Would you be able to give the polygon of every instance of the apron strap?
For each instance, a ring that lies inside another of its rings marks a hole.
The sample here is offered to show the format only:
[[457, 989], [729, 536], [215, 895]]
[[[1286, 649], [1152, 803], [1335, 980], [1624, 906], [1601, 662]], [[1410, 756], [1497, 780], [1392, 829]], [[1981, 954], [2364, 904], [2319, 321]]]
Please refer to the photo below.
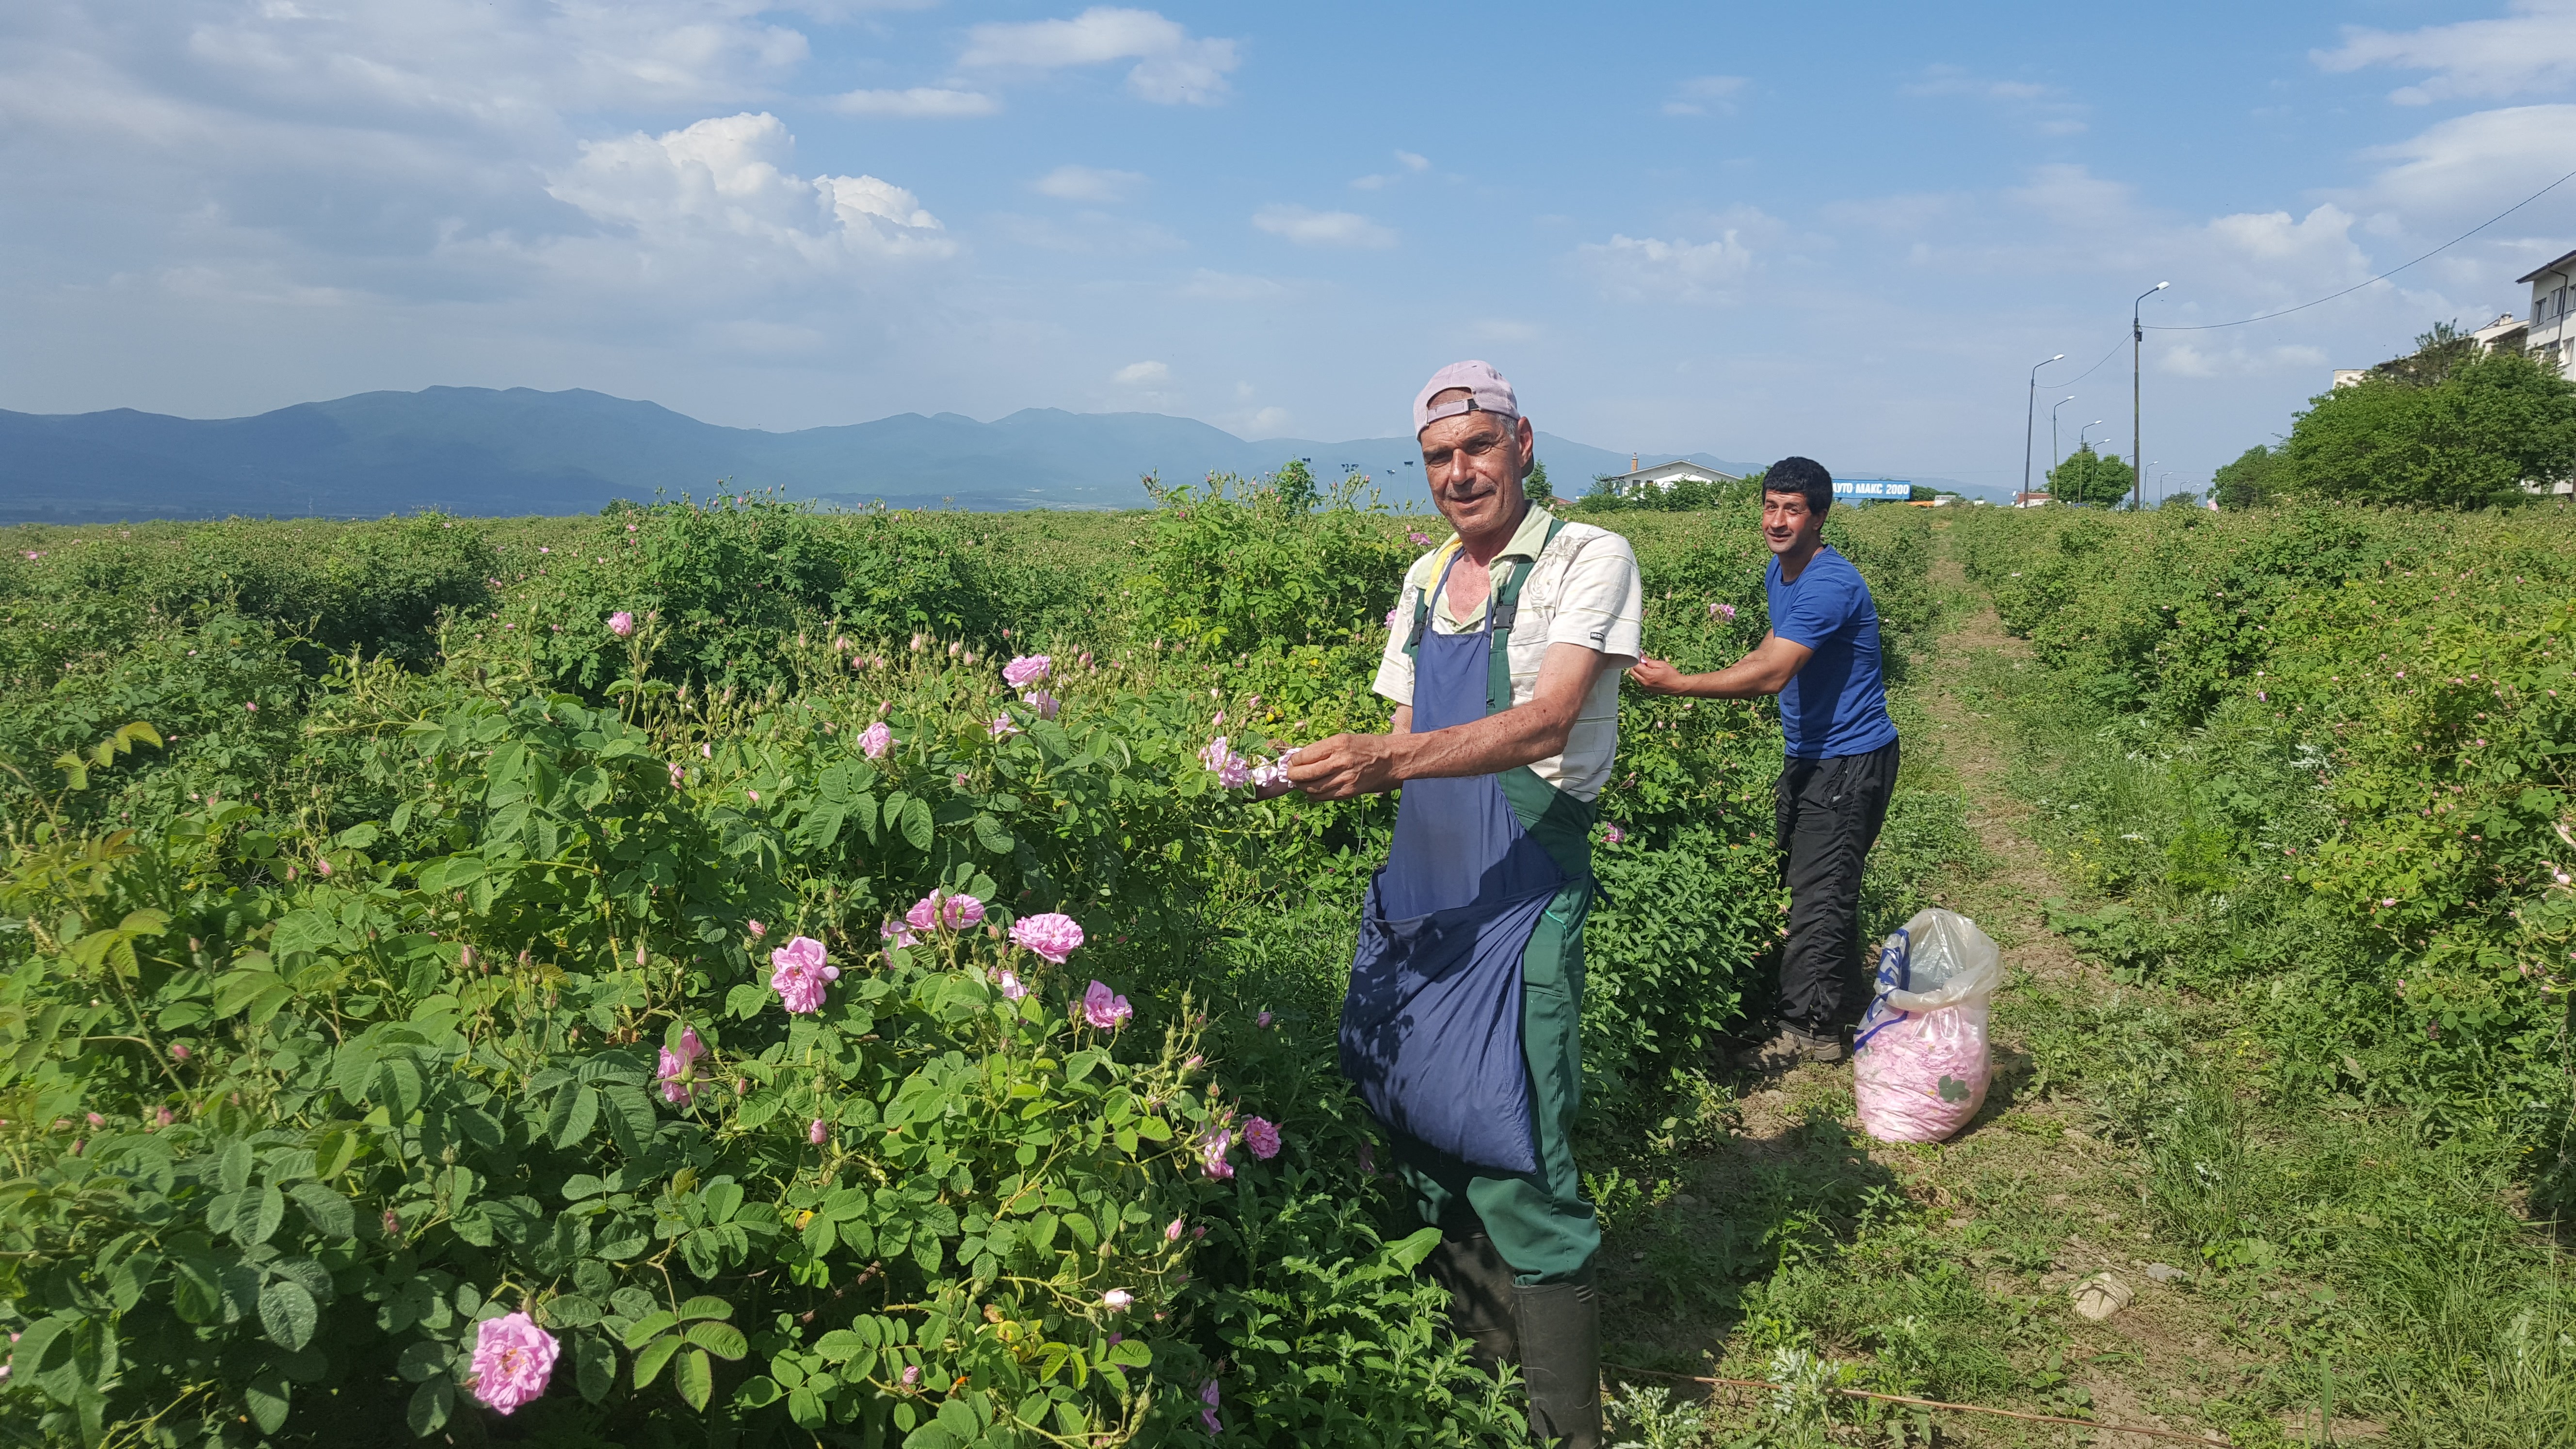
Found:
[[[1510, 570], [1505, 578], [1496, 581], [1488, 616], [1490, 633], [1494, 636], [1489, 644], [1488, 713], [1499, 713], [1514, 706], [1508, 649], [1516, 618], [1521, 589], [1536, 566], [1536, 557]], [[1539, 551], [1541, 557], [1565, 524], [1563, 519], [1552, 518]]]

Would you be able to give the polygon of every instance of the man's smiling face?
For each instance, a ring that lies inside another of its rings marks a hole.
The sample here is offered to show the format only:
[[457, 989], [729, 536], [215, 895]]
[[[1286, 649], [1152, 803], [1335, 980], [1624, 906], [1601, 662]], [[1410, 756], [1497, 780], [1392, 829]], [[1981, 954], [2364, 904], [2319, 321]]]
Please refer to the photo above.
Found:
[[1436, 420], [1422, 430], [1420, 441], [1427, 480], [1436, 508], [1462, 538], [1473, 539], [1514, 523], [1525, 504], [1522, 483], [1534, 450], [1534, 433], [1527, 421], [1477, 410]]

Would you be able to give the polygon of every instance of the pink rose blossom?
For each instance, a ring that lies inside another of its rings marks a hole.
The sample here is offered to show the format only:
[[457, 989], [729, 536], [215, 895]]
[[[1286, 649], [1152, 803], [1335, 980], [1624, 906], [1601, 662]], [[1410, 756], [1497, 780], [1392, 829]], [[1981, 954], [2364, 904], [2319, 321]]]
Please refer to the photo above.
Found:
[[683, 768], [674, 761], [668, 765], [669, 784], [672, 789], [680, 789], [683, 785], [685, 776]]
[[1003, 739], [1021, 732], [1021, 727], [1006, 713], [995, 716], [988, 726], [988, 734], [995, 740]]
[[1042, 719], [1051, 720], [1055, 719], [1060, 711], [1061, 703], [1057, 698], [1042, 689], [1031, 693], [1024, 697], [1026, 702], [1034, 708]]
[[818, 940], [800, 935], [795, 937], [784, 947], [772, 952], [774, 971], [770, 984], [780, 994], [785, 1009], [792, 1014], [811, 1014], [819, 1011], [824, 1001], [827, 983], [838, 978], [839, 970], [829, 965], [825, 948]]
[[1257, 1013], [1256, 1020], [1256, 1027], [1267, 1030], [1272, 1024], [1274, 1019], [1272, 1011], [1265, 1009]]
[[660, 1048], [657, 1075], [666, 1101], [675, 1105], [687, 1103], [693, 1097], [695, 1063], [705, 1055], [705, 1049], [693, 1026], [684, 1029], [677, 1048]]
[[1218, 1382], [1212, 1377], [1202, 1385], [1199, 1396], [1203, 1406], [1200, 1415], [1204, 1428], [1210, 1436], [1222, 1434], [1223, 1428], [1218, 1412], [1221, 1400]]
[[543, 1395], [558, 1355], [558, 1341], [536, 1325], [525, 1311], [483, 1321], [478, 1327], [477, 1343], [472, 1358], [474, 1393], [478, 1400], [505, 1415]]
[[169, 1049], [169, 1053], [175, 1061], [182, 1062], [189, 1060], [193, 1053], [190, 1048], [183, 1044], [173, 1043]]
[[1088, 986], [1080, 1007], [1081, 1016], [1086, 1023], [1097, 1030], [1116, 1030], [1132, 1017], [1132, 1006], [1123, 995], [1114, 994], [1108, 986], [1095, 979]]
[[1228, 1158], [1232, 1135], [1227, 1123], [1218, 1122], [1204, 1129], [1193, 1137], [1191, 1147], [1199, 1156], [1206, 1175], [1213, 1180], [1224, 1181], [1234, 1177], [1234, 1170]]
[[765, 927], [762, 922], [754, 919], [747, 922], [747, 928], [749, 933], [755, 940], [765, 936]]
[[907, 1365], [903, 1370], [900, 1376], [900, 1382], [905, 1388], [909, 1389], [917, 1386], [921, 1377], [921, 1369], [919, 1365]]
[[1627, 837], [1624, 831], [1614, 823], [1606, 826], [1604, 838], [1606, 844], [1615, 845], [1623, 843]]
[[1244, 1140], [1256, 1159], [1265, 1161], [1275, 1157], [1281, 1149], [1281, 1139], [1276, 1125], [1261, 1117], [1256, 1116], [1247, 1118], [1243, 1129]]
[[1015, 689], [1024, 689], [1047, 678], [1051, 670], [1051, 657], [1044, 655], [1015, 657], [1003, 667], [1002, 676], [1006, 684]]
[[1024, 999], [1028, 994], [1027, 988], [1012, 971], [1005, 969], [1000, 972], [998, 980], [999, 988], [1006, 999], [1015, 1003]]
[[1431, 545], [1434, 541], [1430, 535], [1418, 530], [1408, 531], [1408, 541], [1416, 547], [1425, 547]]
[[155, 1114], [155, 1121], [158, 1126], [166, 1127], [172, 1124], [175, 1119], [171, 1109], [165, 1106], [158, 1109]]
[[881, 939], [889, 950], [910, 947], [917, 944], [919, 939], [905, 922], [889, 921], [880, 926]]
[[1102, 1306], [1109, 1311], [1116, 1312], [1123, 1311], [1131, 1307], [1134, 1301], [1132, 1293], [1123, 1289], [1109, 1289], [1103, 1295]]
[[961, 931], [982, 922], [986, 913], [984, 903], [973, 895], [932, 893], [916, 903], [906, 915], [906, 922], [917, 932], [926, 933], [940, 926]]
[[630, 637], [634, 633], [635, 625], [632, 612], [622, 610], [612, 614], [607, 621], [610, 632], [620, 638]]
[[1184, 1226], [1183, 1218], [1176, 1217], [1165, 1229], [1164, 1236], [1167, 1243], [1176, 1243], [1181, 1236]]
[[894, 742], [890, 727], [880, 719], [870, 725], [856, 738], [862, 752], [868, 759], [878, 759], [884, 756]]
[[93, 1111], [86, 1114], [86, 1120], [92, 1128], [104, 1127], [106, 1120], [102, 1114]]
[[810, 1123], [807, 1135], [810, 1144], [817, 1147], [824, 1145], [828, 1135], [825, 1121], [818, 1117]]
[[1078, 923], [1065, 914], [1051, 912], [1024, 917], [1014, 922], [1010, 929], [1010, 936], [1014, 943], [1055, 964], [1064, 964], [1072, 952], [1084, 943], [1084, 934]]

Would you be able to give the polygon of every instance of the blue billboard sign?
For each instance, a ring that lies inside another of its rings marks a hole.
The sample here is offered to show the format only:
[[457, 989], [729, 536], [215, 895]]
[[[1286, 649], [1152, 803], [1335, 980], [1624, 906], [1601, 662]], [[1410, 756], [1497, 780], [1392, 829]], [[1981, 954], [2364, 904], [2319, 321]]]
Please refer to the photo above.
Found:
[[1866, 500], [1871, 499], [1910, 499], [1912, 486], [1908, 480], [1870, 479], [1836, 479], [1833, 485], [1833, 495], [1838, 499]]

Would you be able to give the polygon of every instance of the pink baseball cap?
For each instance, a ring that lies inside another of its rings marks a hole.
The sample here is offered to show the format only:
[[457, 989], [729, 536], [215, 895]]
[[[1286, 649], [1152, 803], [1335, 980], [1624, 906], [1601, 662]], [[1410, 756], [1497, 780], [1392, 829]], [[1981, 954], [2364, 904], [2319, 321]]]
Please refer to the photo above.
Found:
[[[1520, 415], [1513, 386], [1488, 363], [1477, 359], [1448, 364], [1436, 372], [1418, 395], [1412, 410], [1417, 435], [1433, 421], [1474, 411], [1492, 412], [1516, 420]], [[1439, 393], [1464, 388], [1469, 396], [1434, 405], [1432, 400]]]

